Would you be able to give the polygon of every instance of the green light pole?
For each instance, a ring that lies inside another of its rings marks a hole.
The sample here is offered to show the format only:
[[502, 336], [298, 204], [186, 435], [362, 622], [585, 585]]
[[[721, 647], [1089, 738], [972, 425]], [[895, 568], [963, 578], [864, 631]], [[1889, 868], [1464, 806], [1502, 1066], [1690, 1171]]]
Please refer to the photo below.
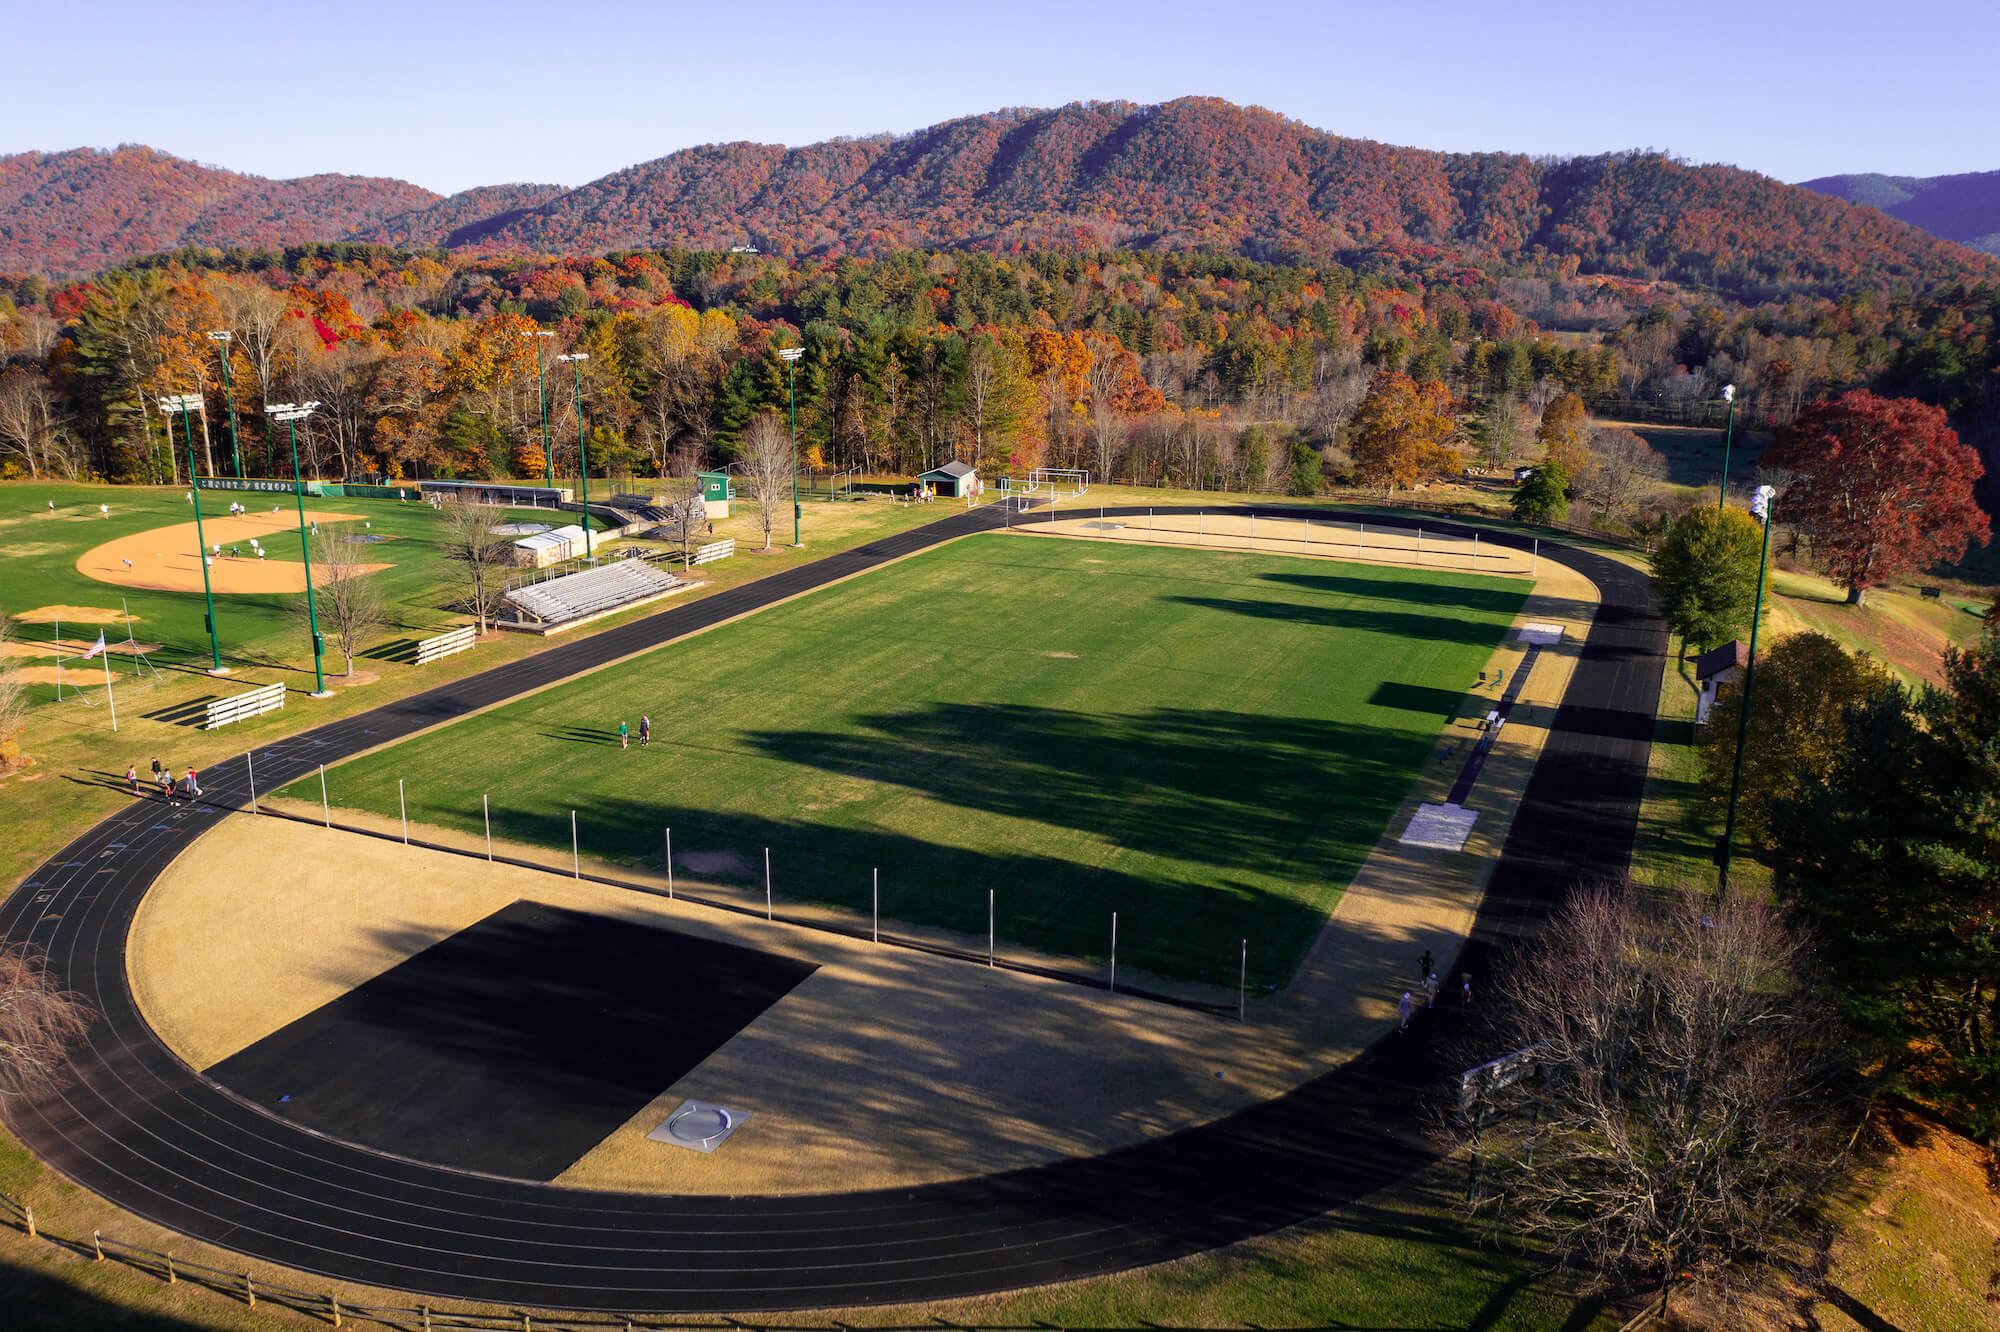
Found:
[[237, 420], [233, 404], [233, 390], [231, 379], [229, 345], [232, 339], [232, 332], [225, 330], [206, 331], [206, 339], [218, 342], [228, 409], [232, 455], [237, 478], [241, 481], [244, 477], [237, 432]]
[[542, 424], [542, 438], [545, 460], [545, 478], [552, 489], [554, 485], [552, 458], [549, 443], [544, 361], [543, 356], [544, 340], [553, 338], [554, 334], [550, 331], [523, 332], [521, 336], [535, 340], [538, 369], [538, 387]]
[[185, 394], [160, 398], [159, 403], [168, 426], [169, 446], [171, 451], [170, 425], [171, 413], [177, 409], [183, 416], [184, 430], [189, 456], [190, 490], [197, 528], [198, 558], [203, 573], [206, 626], [211, 637], [212, 665], [208, 673], [212, 675], [226, 675], [230, 671], [221, 664], [209, 569], [209, 550], [202, 530], [197, 463], [194, 449], [190, 412], [203, 410], [204, 403], [201, 394]]
[[802, 546], [800, 527], [801, 513], [797, 488], [797, 455], [795, 389], [795, 364], [803, 354], [803, 348], [784, 348], [777, 352], [786, 364], [788, 375], [788, 401], [792, 447], [792, 495], [795, 529], [794, 547]]
[[1717, 895], [1718, 902], [1726, 895], [1742, 778], [1743, 757], [1746, 746], [1761, 609], [1773, 517], [1770, 509], [1776, 490], [1767, 485], [1758, 487], [1751, 504], [1751, 512], [1763, 522], [1764, 530], [1751, 637], [1740, 702], [1737, 742], [1723, 842], [1721, 851]]
[[1733, 421], [1735, 386], [1731, 384], [1724, 387], [1722, 391], [1723, 396], [1728, 405], [1728, 416], [1725, 440], [1725, 453], [1719, 490], [1718, 509], [1726, 507], [1726, 492], [1730, 463], [1731, 448], [1733, 441]]
[[581, 401], [580, 362], [589, 359], [589, 354], [579, 352], [557, 356], [557, 360], [572, 363], [575, 379], [575, 404], [578, 420], [580, 477], [582, 508], [582, 524], [586, 540], [586, 561], [594, 559], [588, 503], [587, 456], [585, 449], [584, 424]]
[[308, 605], [309, 627], [314, 655], [316, 689], [309, 697], [324, 698], [331, 696], [325, 685], [323, 667], [323, 639], [317, 628], [315, 599], [312, 582], [311, 553], [306, 520], [303, 509], [303, 488], [297, 449], [297, 422], [308, 418], [320, 404], [315, 402], [268, 404], [267, 411], [271, 419], [287, 423], [289, 427], [294, 479], [294, 493], [301, 539]]

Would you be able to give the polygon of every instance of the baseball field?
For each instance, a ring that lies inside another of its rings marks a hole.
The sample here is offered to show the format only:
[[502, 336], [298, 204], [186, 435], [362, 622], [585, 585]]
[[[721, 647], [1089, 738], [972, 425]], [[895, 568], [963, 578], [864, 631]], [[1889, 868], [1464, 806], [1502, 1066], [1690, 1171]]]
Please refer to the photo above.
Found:
[[[1235, 982], [1240, 941], [1248, 940], [1252, 984], [1281, 985], [1291, 974], [1526, 598], [1526, 581], [1244, 553], [1037, 540], [994, 534], [961, 541], [328, 770], [331, 804], [388, 818], [478, 834], [486, 796], [495, 837], [570, 850], [573, 813], [583, 851], [597, 859], [658, 868], [670, 827], [677, 874], [762, 891], [767, 849], [774, 894], [868, 914], [877, 870], [883, 917], [985, 937], [991, 897], [999, 939], [1068, 958], [1103, 959], [1119, 912], [1119, 963], [1171, 978]], [[318, 805], [316, 778], [283, 793]], [[651, 743], [638, 744], [641, 717], [650, 717]]]

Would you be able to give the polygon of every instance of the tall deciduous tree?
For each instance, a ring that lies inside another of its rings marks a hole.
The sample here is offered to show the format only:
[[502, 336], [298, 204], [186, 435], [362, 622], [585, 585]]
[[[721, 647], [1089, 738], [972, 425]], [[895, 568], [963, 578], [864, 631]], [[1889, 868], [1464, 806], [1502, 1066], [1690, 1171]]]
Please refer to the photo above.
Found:
[[1731, 1267], [1781, 1255], [1839, 1170], [1859, 1108], [1850, 1091], [1848, 1042], [1804, 938], [1787, 927], [1775, 908], [1740, 895], [1717, 905], [1708, 893], [1687, 888], [1655, 902], [1632, 889], [1578, 892], [1558, 911], [1544, 936], [1503, 968], [1489, 991], [1493, 1030], [1478, 1055], [1530, 1050], [1539, 1078], [1496, 1096], [1519, 1111], [1480, 1135], [1481, 1190], [1477, 1207], [1615, 1284], [1665, 1286], [1723, 1276]]
[[[1848, 746], [1844, 712], [1892, 685], [1887, 669], [1867, 654], [1851, 655], [1829, 636], [1814, 631], [1784, 635], [1760, 651], [1755, 666], [1755, 704], [1749, 717], [1738, 819], [1739, 832], [1747, 842], [1760, 845], [1768, 842], [1772, 804], [1807, 783], [1827, 779], [1838, 766], [1855, 758]], [[1719, 817], [1725, 807], [1736, 757], [1742, 692], [1740, 684], [1724, 688], [1711, 711], [1701, 750], [1708, 802]]]
[[1589, 432], [1583, 471], [1574, 476], [1572, 488], [1577, 498], [1592, 506], [1603, 518], [1626, 519], [1637, 512], [1645, 498], [1667, 479], [1669, 471], [1666, 459], [1634, 432], [1621, 429], [1600, 429]]
[[1812, 537], [1814, 555], [1847, 590], [1849, 603], [1861, 605], [1866, 588], [1896, 574], [1962, 555], [1970, 543], [1988, 541], [1991, 524], [1974, 499], [1973, 485], [1985, 472], [1976, 451], [1960, 442], [1942, 409], [1911, 399], [1889, 399], [1858, 389], [1833, 400], [1810, 404], [1763, 455], [1763, 465], [1793, 474], [1779, 505], [1781, 514]]
[[[320, 529], [311, 539], [314, 588], [312, 612], [320, 628], [344, 659], [343, 675], [353, 676], [353, 659], [367, 637], [383, 625], [387, 614], [381, 590], [360, 553], [367, 548], [348, 539], [356, 534], [351, 527], [328, 527]], [[295, 608], [298, 621], [308, 622], [306, 602], [302, 597]]]
[[771, 547], [772, 533], [781, 505], [789, 504], [793, 473], [792, 442], [786, 426], [774, 413], [763, 413], [753, 419], [740, 436], [742, 476], [746, 490], [758, 506], [760, 526], [766, 551]]
[[476, 616], [479, 632], [483, 634], [503, 603], [505, 572], [512, 554], [512, 539], [498, 532], [504, 510], [498, 506], [455, 502], [441, 507], [444, 534], [439, 546], [445, 558], [460, 567], [468, 607]]
[[1587, 412], [1583, 399], [1574, 392], [1563, 392], [1554, 398], [1544, 411], [1535, 437], [1544, 450], [1545, 460], [1556, 462], [1573, 478], [1580, 476], [1588, 464], [1589, 429]]
[[1755, 606], [1759, 566], [1763, 548], [1763, 531], [1755, 519], [1741, 509], [1698, 506], [1670, 525], [1653, 560], [1652, 585], [1668, 624], [1689, 645], [1703, 651], [1749, 628]]
[[1443, 384], [1433, 381], [1420, 383], [1400, 371], [1379, 373], [1356, 412], [1351, 427], [1351, 444], [1357, 481], [1362, 485], [1381, 486], [1391, 491], [1453, 476], [1463, 468], [1463, 455], [1450, 395]]
[[1528, 523], [1541, 524], [1561, 522], [1567, 517], [1569, 478], [1565, 469], [1558, 463], [1546, 461], [1534, 468], [1530, 477], [1516, 489], [1510, 501], [1513, 514], [1517, 520]]

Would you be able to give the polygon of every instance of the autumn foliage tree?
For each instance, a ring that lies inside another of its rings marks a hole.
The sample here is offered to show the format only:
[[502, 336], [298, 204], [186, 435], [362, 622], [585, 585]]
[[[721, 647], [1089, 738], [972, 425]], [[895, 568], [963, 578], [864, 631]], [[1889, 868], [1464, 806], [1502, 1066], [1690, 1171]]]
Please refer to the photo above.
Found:
[[1356, 412], [1352, 425], [1351, 444], [1357, 482], [1366, 486], [1380, 486], [1391, 491], [1447, 478], [1463, 469], [1461, 435], [1452, 410], [1452, 400], [1444, 385], [1436, 381], [1419, 382], [1399, 370], [1379, 373]]
[[1988, 541], [1991, 524], [1974, 499], [1973, 487], [1984, 471], [1976, 451], [1960, 442], [1942, 409], [1913, 399], [1886, 398], [1858, 389], [1807, 407], [1764, 455], [1763, 465], [1793, 474], [1779, 504], [1779, 515], [1810, 535], [1817, 560], [1847, 589], [1849, 604], [1861, 605], [1866, 588], [1897, 574], [1961, 556], [1970, 543]]
[[1544, 451], [1545, 461], [1556, 463], [1572, 478], [1583, 476], [1590, 463], [1588, 443], [1590, 433], [1584, 400], [1574, 392], [1564, 392], [1552, 400], [1544, 411], [1536, 436]]

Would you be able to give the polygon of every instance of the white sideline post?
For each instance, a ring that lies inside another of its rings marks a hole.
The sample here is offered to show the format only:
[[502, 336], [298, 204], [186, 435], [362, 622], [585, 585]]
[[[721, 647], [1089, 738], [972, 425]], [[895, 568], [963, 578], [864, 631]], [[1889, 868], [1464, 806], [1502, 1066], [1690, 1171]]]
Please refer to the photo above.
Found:
[[1477, 569], [1479, 534], [1475, 530], [1472, 540], [1472, 546], [1471, 567], [1475, 572]]
[[399, 809], [402, 826], [402, 839], [404, 844], [408, 846], [407, 813], [403, 779], [398, 779], [399, 793]]
[[1419, 527], [1416, 534], [1416, 552], [1415, 563], [1421, 566], [1422, 558], [1422, 529]]
[[995, 911], [995, 890], [989, 888], [989, 968], [994, 967]]
[[1198, 525], [1198, 546], [1204, 544], [1205, 539], [1203, 530], [1204, 526], [1204, 514], [1199, 510], [1197, 515]]
[[1538, 569], [1538, 556], [1539, 540], [1537, 536], [1533, 541], [1534, 542], [1531, 556], [1531, 576], [1535, 576]]
[[1310, 555], [1311, 537], [1311, 520], [1308, 516], [1304, 521], [1304, 535], [1302, 541], [1302, 554]]
[[1254, 552], [1255, 548], [1255, 516], [1254, 511], [1249, 516], [1249, 548]]
[[766, 877], [767, 915], [767, 921], [773, 919], [770, 856], [770, 850], [767, 846], [764, 850]]
[[251, 804], [251, 811], [253, 815], [257, 813], [257, 801], [254, 780], [253, 751], [246, 751], [246, 772], [248, 779]]
[[1361, 557], [1365, 542], [1365, 523], [1359, 523], [1357, 526], [1357, 545], [1356, 549], [1357, 557]]
[[1118, 913], [1114, 911], [1111, 918], [1111, 942], [1109, 962], [1109, 992], [1115, 995], [1116, 977], [1116, 950]]
[[487, 858], [490, 863], [493, 859], [492, 844], [490, 826], [490, 799], [488, 794], [482, 793], [482, 810], [487, 852]]
[[871, 941], [879, 944], [879, 866], [873, 870], [872, 908], [872, 923]]
[[671, 827], [666, 827], [665, 832], [665, 861], [670, 901], [674, 898], [674, 883], [671, 856]]
[[1239, 996], [1238, 1013], [1239, 1023], [1245, 1020], [1245, 992], [1247, 980], [1247, 939], [1243, 939], [1239, 973]]
[[330, 830], [330, 810], [328, 802], [324, 765], [320, 764], [319, 769], [320, 783], [322, 787], [323, 819], [326, 827]]
[[580, 880], [580, 854], [577, 829], [577, 813], [573, 808], [572, 816], [573, 866], [573, 877]]

